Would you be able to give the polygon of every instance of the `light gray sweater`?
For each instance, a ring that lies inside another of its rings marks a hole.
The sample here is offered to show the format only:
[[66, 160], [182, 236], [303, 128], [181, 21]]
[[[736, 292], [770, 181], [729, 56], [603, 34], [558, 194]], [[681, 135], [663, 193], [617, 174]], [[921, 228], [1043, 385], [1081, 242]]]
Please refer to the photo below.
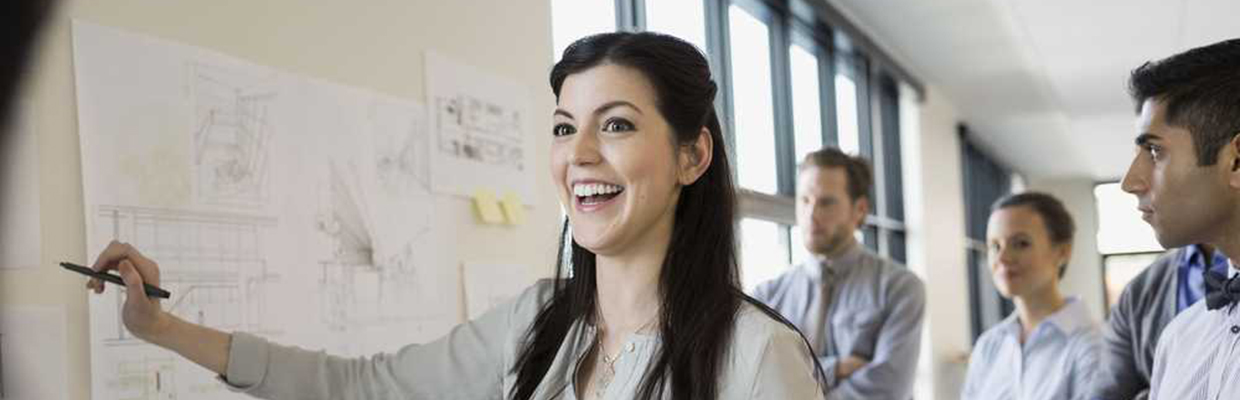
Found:
[[[279, 345], [250, 334], [233, 333], [225, 381], [233, 390], [268, 399], [504, 399], [514, 385], [516, 376], [513, 367], [522, 338], [538, 312], [551, 296], [553, 288], [551, 281], [543, 281], [528, 289], [519, 297], [453, 329], [448, 335], [430, 343], [405, 346], [395, 353], [359, 358], [340, 358], [320, 352]], [[739, 312], [724, 372], [720, 378], [720, 399], [819, 399], [822, 393], [815, 378], [810, 352], [798, 333], [772, 319], [750, 304], [745, 304]], [[591, 325], [579, 321], [573, 325], [552, 364], [534, 394], [533, 399], [576, 399], [575, 378], [579, 363], [589, 352], [595, 340], [595, 331]], [[638, 334], [628, 340], [615, 366], [616, 374], [603, 399], [632, 399], [648, 365], [662, 343], [657, 336]]]

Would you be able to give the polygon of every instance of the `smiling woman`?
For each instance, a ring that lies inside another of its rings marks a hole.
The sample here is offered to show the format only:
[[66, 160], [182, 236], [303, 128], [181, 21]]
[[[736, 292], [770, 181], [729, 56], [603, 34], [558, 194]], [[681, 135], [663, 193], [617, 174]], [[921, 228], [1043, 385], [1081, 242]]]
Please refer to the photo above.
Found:
[[[376, 398], [598, 399], [602, 398], [679, 399], [822, 398], [821, 371], [803, 336], [778, 314], [744, 294], [739, 288], [734, 231], [736, 200], [720, 124], [713, 107], [716, 87], [704, 56], [690, 44], [670, 36], [647, 33], [612, 33], [588, 37], [570, 45], [551, 73], [551, 85], [557, 99], [550, 165], [558, 196], [568, 212], [556, 278], [536, 284], [517, 298], [459, 327], [437, 341], [370, 358], [347, 359], [275, 344], [247, 333], [226, 333], [185, 322], [166, 312], [139, 290], [128, 290], [123, 313], [126, 326], [135, 336], [175, 351], [220, 374], [232, 389], [265, 398], [365, 399]], [[159, 284], [159, 266], [125, 243], [112, 243], [94, 263], [95, 270], [119, 269], [130, 289]], [[103, 284], [94, 280], [87, 286], [102, 292]]]
[[1012, 299], [1016, 305], [1016, 312], [981, 335], [972, 353], [962, 399], [989, 399], [1015, 396], [1030, 399], [1086, 399], [1102, 352], [1100, 325], [1089, 314], [1083, 303], [1077, 298], [1064, 298], [1058, 287], [1071, 255], [1075, 226], [1072, 218], [1061, 201], [1046, 193], [1026, 192], [1001, 198], [993, 206], [987, 228], [987, 244], [991, 269], [995, 285], [1003, 296]]

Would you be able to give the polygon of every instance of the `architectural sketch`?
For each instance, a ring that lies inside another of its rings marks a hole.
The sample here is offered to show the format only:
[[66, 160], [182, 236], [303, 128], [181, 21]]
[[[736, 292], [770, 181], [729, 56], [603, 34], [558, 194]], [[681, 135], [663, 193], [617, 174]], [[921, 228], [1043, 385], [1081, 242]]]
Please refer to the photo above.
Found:
[[[376, 173], [383, 188], [389, 195], [397, 195], [410, 190], [425, 192], [429, 192], [429, 163], [427, 159], [427, 139], [424, 112], [422, 107], [400, 106], [372, 103], [368, 111], [368, 121], [375, 154], [374, 159]], [[394, 110], [390, 108], [405, 108]]]
[[[440, 337], [460, 320], [459, 269], [450, 261], [453, 224], [435, 213], [433, 157], [436, 153], [430, 108], [422, 104], [267, 68], [209, 50], [75, 21], [73, 33], [88, 254], [97, 254], [113, 239], [130, 243], [161, 265], [161, 286], [173, 294], [160, 305], [181, 319], [223, 330], [247, 332], [285, 344], [348, 356], [369, 354]], [[220, 386], [215, 375], [185, 359], [133, 337], [122, 324], [124, 290], [111, 285], [103, 296], [90, 296], [91, 398], [212, 400], [245, 398]], [[475, 159], [458, 158], [462, 164], [498, 166], [514, 151], [494, 148], [513, 145], [522, 116], [460, 96], [464, 106], [456, 123], [462, 145]], [[4, 390], [23, 389], [11, 377]], [[133, 143], [143, 148], [118, 155]], [[513, 162], [495, 170], [513, 171]]]
[[422, 218], [401, 218], [399, 223], [406, 239], [402, 244], [379, 239], [380, 224], [392, 222], [377, 219], [397, 217], [392, 214], [376, 213], [373, 206], [383, 194], [367, 191], [354, 163], [332, 161], [327, 167], [329, 177], [327, 186], [323, 191], [316, 228], [331, 244], [331, 258], [320, 261], [321, 320], [333, 331], [337, 331], [417, 321], [426, 314], [408, 305], [427, 300], [426, 296], [437, 291], [425, 289], [430, 279], [421, 277], [417, 261], [420, 241], [431, 232], [427, 210], [418, 210]]
[[[247, 215], [177, 211], [135, 207], [101, 206], [95, 216], [99, 236], [130, 243], [143, 251], [145, 255], [160, 262], [162, 286], [174, 295], [164, 306], [168, 311], [188, 321], [221, 329], [266, 332], [263, 322], [267, 314], [268, 304], [266, 286], [279, 280], [279, 275], [272, 272], [267, 264], [264, 243], [264, 231], [274, 226], [276, 221], [271, 218]], [[119, 344], [135, 341], [119, 320], [120, 308], [124, 303], [123, 290], [112, 291], [117, 305], [115, 333], [108, 341]]]
[[170, 400], [177, 399], [177, 379], [175, 359], [169, 358], [145, 358], [118, 362], [107, 385], [115, 395], [114, 400]]
[[271, 113], [272, 107], [278, 96], [267, 81], [272, 79], [246, 77], [227, 69], [200, 63], [188, 63], [195, 122], [193, 135], [195, 168], [197, 181], [196, 190], [201, 201], [212, 204], [224, 204], [248, 206], [260, 205], [268, 199], [268, 146], [275, 131]]
[[440, 134], [437, 151], [458, 158], [511, 169], [517, 171], [524, 171], [524, 149], [521, 135], [522, 117], [520, 112], [495, 103], [464, 94], [453, 96], [435, 98], [435, 110], [438, 114], [436, 131]]

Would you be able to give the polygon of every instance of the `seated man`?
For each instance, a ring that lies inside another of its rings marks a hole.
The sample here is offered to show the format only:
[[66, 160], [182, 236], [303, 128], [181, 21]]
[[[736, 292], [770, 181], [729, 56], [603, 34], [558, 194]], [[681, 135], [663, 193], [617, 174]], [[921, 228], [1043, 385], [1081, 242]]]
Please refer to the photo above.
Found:
[[870, 167], [865, 160], [847, 155], [837, 149], [827, 148], [808, 154], [799, 167], [796, 206], [797, 221], [813, 259], [758, 287], [753, 295], [779, 312], [805, 333], [826, 374], [826, 399], [910, 399], [918, 359], [925, 304], [925, 290], [922, 281], [910, 271], [867, 250], [857, 242], [854, 235], [867, 214], [871, 179]]

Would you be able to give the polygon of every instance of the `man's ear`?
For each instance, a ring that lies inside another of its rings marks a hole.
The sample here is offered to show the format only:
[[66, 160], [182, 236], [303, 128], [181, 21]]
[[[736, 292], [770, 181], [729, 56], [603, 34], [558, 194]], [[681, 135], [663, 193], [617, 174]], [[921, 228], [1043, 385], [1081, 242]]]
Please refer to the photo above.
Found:
[[1234, 189], [1240, 189], [1240, 133], [1236, 133], [1222, 150], [1221, 148], [1218, 162], [1226, 165], [1228, 169], [1228, 183]]
[[854, 215], [858, 215], [856, 223], [856, 226], [859, 230], [864, 224], [865, 218], [868, 214], [870, 209], [870, 204], [867, 196], [863, 196], [855, 200], [853, 204], [854, 211]]
[[713, 140], [709, 131], [706, 127], [702, 127], [696, 140], [691, 144], [680, 146], [678, 157], [679, 161], [678, 182], [682, 185], [686, 186], [695, 183], [707, 170], [711, 164], [713, 156]]

